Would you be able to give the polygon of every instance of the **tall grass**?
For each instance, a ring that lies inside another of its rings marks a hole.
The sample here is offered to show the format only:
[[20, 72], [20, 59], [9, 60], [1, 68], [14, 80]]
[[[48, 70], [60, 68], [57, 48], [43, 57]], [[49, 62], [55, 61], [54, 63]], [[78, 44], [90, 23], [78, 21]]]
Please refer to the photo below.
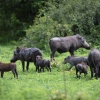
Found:
[[[52, 72], [47, 72], [45, 69], [45, 72], [39, 73], [35, 72], [35, 67], [33, 63], [30, 63], [29, 71], [22, 72], [22, 66], [20, 61], [16, 61], [19, 78], [18, 79], [14, 78], [12, 72], [8, 72], [4, 73], [4, 78], [0, 78], [0, 99], [3, 100], [65, 100], [65, 96], [66, 98], [66, 100], [100, 100], [100, 94], [99, 96], [100, 90], [100, 79], [96, 80], [95, 78], [91, 79], [90, 78], [90, 71], [88, 67], [88, 74], [86, 78], [85, 78], [83, 74], [80, 79], [77, 79], [75, 73], [75, 71], [74, 66], [71, 71], [67, 71], [68, 67], [69, 69], [69, 64], [63, 65], [62, 62], [65, 57], [69, 55], [69, 53], [64, 53], [66, 54], [56, 54], [56, 57], [55, 57], [57, 64], [53, 63], [51, 63], [52, 68]], [[3, 46], [4, 45], [0, 46], [0, 61], [8, 63], [12, 57], [14, 49], [17, 48], [11, 45], [7, 45]], [[88, 51], [84, 49], [80, 49], [74, 53], [76, 54], [74, 55], [81, 56], [87, 56], [89, 51]], [[43, 53], [43, 57], [49, 59], [49, 53]], [[64, 83], [64, 72], [65, 74], [65, 86]], [[66, 92], [65, 94], [65, 90], [66, 88]]]

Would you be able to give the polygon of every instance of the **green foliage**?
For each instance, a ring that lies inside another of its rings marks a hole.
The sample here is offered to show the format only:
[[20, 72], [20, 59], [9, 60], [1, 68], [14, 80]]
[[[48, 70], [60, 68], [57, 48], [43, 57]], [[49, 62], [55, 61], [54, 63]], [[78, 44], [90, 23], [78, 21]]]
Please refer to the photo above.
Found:
[[[100, 29], [100, 1], [98, 0], [73, 0], [28, 0], [1, 0], [0, 3], [0, 42], [7, 42], [10, 40], [15, 40], [22, 39], [23, 43], [23, 46], [35, 46], [44, 49], [48, 49], [48, 45], [46, 45], [51, 37], [58, 36], [65, 36], [70, 35], [77, 34], [77, 33], [85, 35], [88, 37], [89, 37], [89, 41], [93, 44], [96, 43], [96, 45], [99, 45], [98, 41], [99, 41], [100, 34], [99, 36]], [[24, 39], [21, 37], [26, 36]]]
[[29, 25], [32, 24], [35, 17], [38, 12], [38, 10], [41, 6], [42, 9], [43, 0], [0, 0], [0, 42], [8, 42], [12, 40], [17, 40], [22, 37], [25, 36], [25, 31], [23, 31], [27, 28], [28, 28]]
[[[54, 37], [56, 32], [57, 37], [58, 35], [59, 37], [61, 33], [64, 37], [63, 31], [64, 32], [66, 33], [67, 28], [68, 29], [67, 25], [63, 25], [59, 24], [55, 21], [51, 20], [53, 19], [48, 16], [46, 17], [44, 16], [42, 17], [37, 20], [36, 21], [34, 25], [33, 26], [29, 26], [31, 27], [27, 30], [26, 31], [27, 35], [26, 33], [26, 39], [25, 37], [23, 41], [24, 45], [31, 46], [36, 46], [43, 49], [43, 48], [46, 49], [47, 49], [48, 45], [48, 40], [49, 42], [50, 37]], [[26, 41], [28, 42], [25, 42]]]
[[[39, 47], [43, 49], [47, 49], [48, 47], [48, 43], [49, 39], [55, 36], [64, 36], [68, 35], [77, 34], [77, 33], [89, 36], [89, 39], [91, 43], [95, 42], [94, 39], [98, 37], [97, 42], [99, 41], [100, 23], [100, 4], [99, 0], [84, 0], [86, 1], [80, 0], [61, 0], [63, 1], [57, 0], [50, 0], [47, 2], [45, 2], [45, 5], [43, 9], [40, 9], [39, 13], [36, 18], [34, 24], [26, 30], [26, 41], [30, 41], [27, 43], [26, 44], [24, 40], [24, 45], [33, 45]], [[88, 35], [92, 35], [91, 37]], [[93, 42], [91, 41], [92, 39], [93, 41]], [[98, 43], [97, 44], [98, 46]]]
[[62, 91], [57, 90], [52, 92], [55, 94], [51, 96], [50, 100], [69, 100], [66, 98], [66, 94], [64, 93], [62, 93]]
[[[49, 38], [49, 37], [55, 33], [53, 29], [55, 27], [53, 27], [55, 23], [54, 24], [53, 20], [48, 17], [48, 22], [50, 23], [47, 23], [48, 25], [48, 29], [46, 25], [46, 18], [45, 17], [41, 17], [39, 20], [39, 22], [37, 25], [37, 21], [35, 25], [30, 27], [29, 30], [27, 30], [26, 38], [27, 36], [26, 41], [29, 40], [29, 42], [28, 46], [39, 46], [40, 48], [44, 46], [43, 45], [45, 46], [45, 43], [47, 46]], [[35, 45], [36, 44], [38, 45]]]

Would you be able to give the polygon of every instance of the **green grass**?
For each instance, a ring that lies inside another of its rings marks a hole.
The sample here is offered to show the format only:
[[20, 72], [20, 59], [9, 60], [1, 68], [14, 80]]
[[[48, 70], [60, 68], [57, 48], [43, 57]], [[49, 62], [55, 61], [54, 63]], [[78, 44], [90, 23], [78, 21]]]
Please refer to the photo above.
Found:
[[[64, 53], [66, 54], [56, 54], [56, 57], [55, 57], [57, 64], [54, 63], [54, 62], [50, 65], [52, 65], [52, 72], [47, 72], [46, 69], [44, 73], [39, 73], [35, 72], [35, 65], [34, 67], [33, 63], [30, 63], [29, 71], [22, 72], [21, 62], [19, 61], [16, 62], [17, 66], [18, 73], [19, 77], [18, 79], [14, 78], [12, 72], [8, 72], [4, 73], [4, 78], [0, 78], [0, 100], [65, 100], [65, 94], [66, 96], [66, 100], [100, 100], [100, 94], [99, 96], [100, 90], [100, 79], [96, 80], [95, 78], [91, 79], [90, 78], [90, 71], [88, 68], [88, 74], [86, 78], [85, 79], [83, 74], [82, 73], [81, 79], [77, 79], [75, 75], [75, 71], [74, 66], [71, 71], [67, 71], [67, 68], [69, 68], [69, 64], [63, 65], [62, 64], [63, 59], [70, 54], [68, 53]], [[7, 45], [3, 46], [4, 45], [0, 46], [0, 61], [8, 63], [12, 57], [13, 55], [13, 51], [14, 51], [16, 47], [14, 46]], [[84, 49], [80, 49], [74, 53], [76, 54], [74, 55], [81, 56], [87, 56], [89, 51], [88, 51]], [[49, 53], [45, 54], [43, 52], [43, 57], [49, 59]], [[65, 71], [62, 70], [66, 69], [65, 70]], [[66, 88], [66, 93], [65, 91]]]

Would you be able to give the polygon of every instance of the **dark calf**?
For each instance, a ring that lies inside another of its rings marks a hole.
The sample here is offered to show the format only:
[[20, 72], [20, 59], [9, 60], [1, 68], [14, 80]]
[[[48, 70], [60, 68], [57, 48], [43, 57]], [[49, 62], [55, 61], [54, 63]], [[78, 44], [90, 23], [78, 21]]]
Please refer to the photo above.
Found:
[[41, 72], [41, 68], [42, 69], [44, 73], [44, 68], [46, 68], [49, 72], [49, 69], [51, 73], [50, 62], [49, 60], [44, 60], [43, 61], [42, 56], [38, 56], [40, 55], [36, 56], [36, 66], [38, 70], [38, 72]]
[[[83, 72], [85, 77], [87, 74], [87, 68], [88, 68], [87, 64], [86, 64], [83, 62], [79, 63], [78, 63], [75, 68], [76, 68], [76, 74], [77, 78], [80, 78], [81, 72], [82, 74]], [[78, 75], [78, 71], [80, 74], [80, 75]]]
[[14, 76], [15, 79], [15, 75], [18, 79], [18, 74], [16, 68], [16, 64], [14, 63], [4, 63], [0, 62], [0, 67], [1, 75], [2, 79], [3, 77], [4, 72], [12, 71], [12, 72]]
[[87, 57], [77, 57], [73, 56], [69, 56], [65, 58], [63, 62], [63, 64], [70, 63], [70, 68], [67, 70], [69, 70], [74, 66], [75, 66], [79, 63], [83, 62], [87, 64], [88, 64], [88, 60]]

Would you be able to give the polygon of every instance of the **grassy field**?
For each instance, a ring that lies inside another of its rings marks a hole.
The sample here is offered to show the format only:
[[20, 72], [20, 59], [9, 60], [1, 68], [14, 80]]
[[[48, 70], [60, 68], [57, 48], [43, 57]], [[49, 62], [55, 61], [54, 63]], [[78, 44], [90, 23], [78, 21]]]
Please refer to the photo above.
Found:
[[[12, 72], [10, 72], [4, 73], [4, 78], [0, 78], [0, 100], [100, 100], [100, 79], [96, 80], [95, 78], [91, 79], [90, 78], [90, 71], [88, 67], [88, 74], [86, 78], [85, 79], [83, 74], [81, 77], [81, 79], [77, 79], [75, 75], [75, 71], [74, 66], [71, 71], [67, 71], [67, 68], [69, 68], [69, 64], [63, 65], [62, 64], [63, 59], [70, 54], [68, 53], [64, 53], [66, 54], [56, 54], [56, 57], [55, 57], [57, 64], [53, 63], [51, 63], [52, 67], [52, 72], [47, 72], [46, 69], [44, 73], [39, 73], [35, 72], [35, 65], [34, 67], [33, 63], [30, 63], [29, 71], [22, 72], [21, 62], [19, 61], [16, 62], [17, 66], [18, 73], [19, 77], [18, 79], [14, 78]], [[13, 51], [14, 51], [16, 47], [12, 45], [5, 45], [0, 46], [0, 61], [8, 63], [12, 57], [13, 55]], [[74, 55], [81, 56], [87, 56], [89, 51], [88, 51], [84, 49], [80, 49], [74, 53], [76, 54]], [[49, 53], [47, 53], [47, 54], [43, 52], [43, 57], [49, 59]]]

